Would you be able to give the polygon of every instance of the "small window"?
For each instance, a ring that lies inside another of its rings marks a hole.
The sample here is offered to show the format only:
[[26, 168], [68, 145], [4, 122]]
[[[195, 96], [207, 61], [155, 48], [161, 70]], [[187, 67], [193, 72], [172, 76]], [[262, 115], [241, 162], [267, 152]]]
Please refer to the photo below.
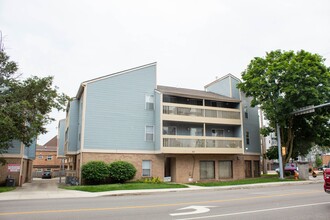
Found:
[[142, 176], [145, 177], [150, 177], [151, 175], [151, 160], [143, 160], [142, 163]]
[[145, 139], [146, 141], [150, 141], [150, 142], [154, 141], [154, 126], [146, 126], [145, 135]]
[[146, 110], [154, 110], [154, 96], [152, 95], [146, 95], [145, 98], [146, 107], [145, 105]]
[[43, 157], [44, 156], [40, 155], [39, 154], [38, 159], [43, 159]]
[[250, 117], [248, 115], [248, 111], [247, 106], [244, 106], [244, 110], [245, 118], [246, 118]]
[[47, 155], [47, 160], [50, 161], [48, 160], [52, 160], [53, 156], [49, 155], [48, 157]]
[[246, 133], [246, 144], [249, 145], [250, 143], [250, 136], [248, 130]]

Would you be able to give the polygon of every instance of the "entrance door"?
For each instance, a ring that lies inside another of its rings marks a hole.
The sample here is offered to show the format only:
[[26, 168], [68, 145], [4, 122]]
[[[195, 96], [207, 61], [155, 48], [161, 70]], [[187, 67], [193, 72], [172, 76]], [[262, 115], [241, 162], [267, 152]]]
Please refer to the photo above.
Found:
[[248, 178], [252, 177], [252, 166], [251, 161], [245, 161], [245, 177]]

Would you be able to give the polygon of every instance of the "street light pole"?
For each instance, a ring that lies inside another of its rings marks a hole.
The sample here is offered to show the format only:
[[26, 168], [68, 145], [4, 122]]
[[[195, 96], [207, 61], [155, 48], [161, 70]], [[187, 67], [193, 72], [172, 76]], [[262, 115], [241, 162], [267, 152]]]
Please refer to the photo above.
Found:
[[279, 165], [280, 179], [284, 179], [283, 170], [282, 156], [281, 149], [281, 143], [280, 130], [280, 126], [277, 122], [276, 124], [277, 134], [277, 143], [278, 151]]

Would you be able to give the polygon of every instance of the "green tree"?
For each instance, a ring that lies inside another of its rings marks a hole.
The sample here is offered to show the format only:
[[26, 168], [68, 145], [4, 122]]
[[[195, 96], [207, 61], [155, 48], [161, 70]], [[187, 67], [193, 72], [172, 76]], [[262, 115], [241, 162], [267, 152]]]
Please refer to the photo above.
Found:
[[65, 108], [68, 98], [65, 94], [58, 92], [56, 88], [53, 87], [53, 78], [52, 76], [41, 78], [33, 76], [23, 80], [21, 78], [17, 73], [18, 67], [16, 63], [10, 60], [8, 55], [4, 51], [0, 49], [0, 132], [0, 154], [5, 152], [10, 146], [12, 140], [19, 140], [28, 146], [31, 144], [32, 140], [39, 135], [47, 132], [45, 126], [49, 123], [55, 120], [48, 115], [53, 109], [62, 110]]
[[310, 148], [315, 144], [322, 146], [330, 146], [330, 128], [329, 124], [330, 114], [330, 110], [328, 107], [317, 109], [315, 113], [294, 116], [296, 115], [290, 114], [297, 109], [312, 105], [318, 105], [328, 103], [330, 98], [330, 73], [329, 68], [324, 65], [325, 59], [319, 55], [310, 53], [303, 50], [297, 52], [276, 50], [266, 53], [266, 57], [257, 57], [253, 59], [242, 74], [243, 82], [238, 85], [238, 88], [252, 98], [251, 106], [260, 106], [270, 123], [270, 127], [275, 128], [276, 123], [280, 124], [281, 146], [285, 147], [286, 153], [282, 163], [286, 163], [293, 157], [307, 154]]
[[323, 164], [321, 157], [320, 158], [319, 154], [316, 154], [315, 159], [315, 163], [316, 167], [321, 167]]

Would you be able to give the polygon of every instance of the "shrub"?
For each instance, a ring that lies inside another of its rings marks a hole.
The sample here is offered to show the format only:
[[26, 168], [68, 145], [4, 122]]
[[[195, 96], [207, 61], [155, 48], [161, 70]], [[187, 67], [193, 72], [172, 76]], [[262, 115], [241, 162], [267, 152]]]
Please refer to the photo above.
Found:
[[109, 167], [105, 162], [101, 161], [90, 161], [82, 166], [82, 177], [86, 183], [86, 184], [91, 185], [97, 185], [103, 183], [109, 176]]
[[112, 182], [117, 183], [123, 183], [129, 180], [133, 179], [136, 173], [136, 169], [131, 163], [123, 161], [118, 161], [111, 163], [109, 166], [110, 177]]
[[158, 177], [151, 177], [149, 178], [144, 178], [143, 181], [145, 183], [151, 183], [156, 184], [164, 182]]

